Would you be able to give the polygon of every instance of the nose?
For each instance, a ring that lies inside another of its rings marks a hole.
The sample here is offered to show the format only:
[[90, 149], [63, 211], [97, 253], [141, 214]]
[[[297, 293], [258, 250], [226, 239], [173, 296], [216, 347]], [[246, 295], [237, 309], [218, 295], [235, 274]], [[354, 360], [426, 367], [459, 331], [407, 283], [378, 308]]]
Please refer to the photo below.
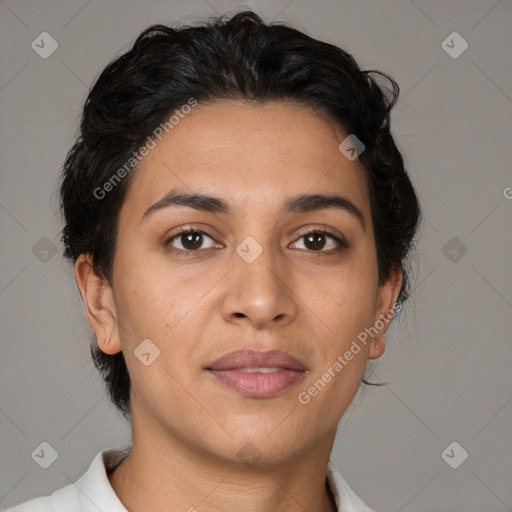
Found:
[[263, 252], [250, 264], [237, 253], [233, 252], [233, 266], [227, 277], [222, 309], [222, 314], [225, 321], [232, 323], [248, 324], [257, 329], [288, 325], [295, 318], [298, 308], [289, 269], [286, 264], [286, 258], [281, 257], [270, 249], [264, 248]]

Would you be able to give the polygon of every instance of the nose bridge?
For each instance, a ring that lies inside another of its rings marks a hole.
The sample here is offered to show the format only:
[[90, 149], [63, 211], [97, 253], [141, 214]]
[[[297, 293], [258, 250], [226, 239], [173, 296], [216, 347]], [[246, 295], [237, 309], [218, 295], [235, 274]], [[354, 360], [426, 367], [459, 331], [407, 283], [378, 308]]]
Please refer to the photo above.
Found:
[[274, 321], [287, 322], [295, 315], [296, 307], [291, 290], [288, 284], [289, 278], [283, 258], [278, 248], [272, 246], [272, 237], [268, 233], [258, 236], [261, 243], [252, 237], [246, 237], [236, 248], [232, 255], [233, 263], [229, 284], [223, 304], [223, 314], [226, 320], [231, 320], [241, 317], [259, 327]]

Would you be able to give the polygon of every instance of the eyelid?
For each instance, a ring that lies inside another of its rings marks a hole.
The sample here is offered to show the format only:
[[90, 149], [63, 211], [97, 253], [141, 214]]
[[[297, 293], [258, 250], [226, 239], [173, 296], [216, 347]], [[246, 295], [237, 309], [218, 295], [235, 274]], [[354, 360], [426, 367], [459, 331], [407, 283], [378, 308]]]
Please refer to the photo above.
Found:
[[[191, 253], [204, 251], [206, 249], [189, 250], [185, 250], [176, 248], [171, 245], [172, 242], [178, 238], [183, 234], [192, 233], [197, 233], [207, 237], [211, 239], [214, 243], [218, 245], [222, 245], [217, 241], [215, 237], [203, 229], [191, 226], [181, 226], [171, 235], [165, 237], [165, 245], [170, 247], [170, 249], [174, 250], [181, 253]], [[211, 247], [207, 249], [212, 249]]]
[[203, 234], [209, 237], [217, 243], [216, 237], [220, 237], [220, 235], [214, 234], [211, 233], [200, 225], [185, 225], [179, 227], [174, 230], [171, 235], [165, 235], [165, 239], [167, 242], [172, 239], [184, 233], [189, 233], [191, 232]]
[[336, 229], [327, 227], [324, 225], [319, 226], [306, 228], [300, 232], [299, 236], [291, 243], [294, 244], [299, 240], [309, 234], [322, 234], [334, 240], [338, 247], [330, 250], [307, 251], [307, 252], [318, 253], [330, 253], [344, 249], [349, 249], [349, 244], [343, 234]]
[[[295, 244], [304, 237], [310, 234], [321, 234], [331, 239], [336, 243], [337, 247], [331, 249], [314, 251], [314, 250], [301, 249], [302, 251], [314, 253], [325, 253], [330, 254], [334, 252], [349, 248], [349, 245], [343, 234], [336, 229], [327, 227], [323, 225], [318, 226], [310, 226], [299, 231], [294, 240], [287, 246]], [[180, 226], [175, 233], [170, 236], [166, 237], [165, 245], [170, 247], [170, 249], [180, 253], [198, 253], [210, 249], [218, 249], [219, 247], [202, 248], [194, 250], [186, 250], [173, 247], [172, 242], [184, 233], [197, 233], [209, 238], [218, 246], [224, 246], [215, 239], [217, 238], [204, 230], [190, 225], [186, 226]]]

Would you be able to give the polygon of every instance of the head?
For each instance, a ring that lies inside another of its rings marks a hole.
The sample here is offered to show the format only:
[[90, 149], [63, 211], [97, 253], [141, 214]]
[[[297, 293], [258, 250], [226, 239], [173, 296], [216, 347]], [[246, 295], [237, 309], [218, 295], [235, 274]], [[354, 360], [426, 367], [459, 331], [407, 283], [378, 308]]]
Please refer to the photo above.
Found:
[[[62, 235], [66, 257], [74, 262], [77, 280], [95, 338], [90, 353], [105, 382], [111, 400], [127, 418], [133, 415], [174, 435], [228, 458], [234, 453], [229, 433], [236, 433], [238, 447], [246, 439], [277, 458], [303, 448], [333, 430], [361, 384], [368, 361], [379, 358], [385, 350], [385, 336], [394, 309], [409, 297], [408, 261], [420, 217], [419, 203], [390, 130], [390, 111], [398, 96], [398, 86], [391, 77], [376, 71], [362, 71], [348, 52], [283, 25], [266, 25], [255, 13], [243, 12], [229, 19], [217, 18], [203, 25], [176, 29], [158, 25], [146, 29], [130, 50], [107, 66], [91, 89], [84, 108], [79, 137], [67, 156], [62, 174], [61, 207], [65, 223]], [[235, 349], [278, 350], [290, 353], [308, 367], [298, 383], [273, 398], [247, 398], [213, 380], [207, 369], [217, 359]], [[281, 427], [289, 444], [267, 436], [293, 408], [294, 412]], [[361, 154], [356, 158], [345, 149], [355, 143]], [[150, 352], [150, 365], [141, 362], [140, 351]], [[350, 350], [354, 357], [339, 361]]]

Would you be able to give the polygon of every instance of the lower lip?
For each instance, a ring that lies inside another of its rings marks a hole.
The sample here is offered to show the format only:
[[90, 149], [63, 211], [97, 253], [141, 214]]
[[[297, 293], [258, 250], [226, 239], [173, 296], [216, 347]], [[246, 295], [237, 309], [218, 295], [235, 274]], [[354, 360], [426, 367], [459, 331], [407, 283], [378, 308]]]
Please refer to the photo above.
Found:
[[304, 373], [303, 371], [294, 370], [283, 368], [276, 372], [264, 373], [255, 372], [251, 373], [244, 372], [237, 369], [223, 370], [208, 370], [214, 377], [226, 385], [237, 391], [245, 397], [256, 398], [269, 398], [274, 396], [296, 383]]

